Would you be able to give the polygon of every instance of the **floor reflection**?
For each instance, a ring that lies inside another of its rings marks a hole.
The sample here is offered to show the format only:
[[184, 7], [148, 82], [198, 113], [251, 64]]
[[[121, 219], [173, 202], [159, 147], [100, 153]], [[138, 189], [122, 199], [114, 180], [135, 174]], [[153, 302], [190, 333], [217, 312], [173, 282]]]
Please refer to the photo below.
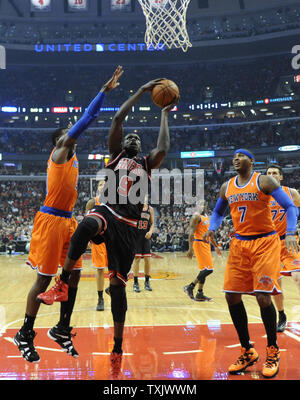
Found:
[[[239, 355], [240, 350], [235, 331], [230, 324], [222, 324], [216, 320], [209, 320], [206, 325], [201, 325], [142, 327], [125, 327], [124, 353], [122, 364], [122, 380], [179, 380], [262, 380], [261, 370], [265, 357], [266, 338], [262, 324], [250, 324], [251, 339], [260, 355], [260, 361], [239, 376], [232, 376], [227, 373], [228, 365], [235, 361]], [[36, 329], [38, 334], [35, 340], [35, 345], [42, 360], [36, 364], [30, 364], [23, 360], [12, 340], [17, 330], [9, 329], [0, 337], [0, 380], [110, 380], [110, 362], [109, 355], [113, 346], [113, 333], [112, 328], [73, 328], [77, 335], [74, 341], [75, 346], [79, 353], [79, 358], [75, 359], [63, 352], [47, 336], [47, 329]], [[281, 351], [280, 370], [275, 380], [300, 380], [300, 339], [299, 324], [292, 323], [284, 333], [279, 334], [278, 341]]]

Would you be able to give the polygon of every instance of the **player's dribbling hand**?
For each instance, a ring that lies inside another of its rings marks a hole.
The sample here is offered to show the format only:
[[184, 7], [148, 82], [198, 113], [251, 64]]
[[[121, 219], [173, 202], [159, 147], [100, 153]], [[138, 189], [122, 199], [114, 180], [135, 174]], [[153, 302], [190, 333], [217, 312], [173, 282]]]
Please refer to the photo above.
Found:
[[290, 253], [298, 253], [299, 251], [299, 245], [297, 240], [295, 236], [293, 235], [287, 235], [285, 239], [285, 245], [287, 249]]
[[103, 85], [102, 91], [106, 92], [115, 88], [119, 86], [120, 84], [118, 81], [119, 79], [122, 75], [124, 71], [122, 66], [118, 66], [110, 80]]

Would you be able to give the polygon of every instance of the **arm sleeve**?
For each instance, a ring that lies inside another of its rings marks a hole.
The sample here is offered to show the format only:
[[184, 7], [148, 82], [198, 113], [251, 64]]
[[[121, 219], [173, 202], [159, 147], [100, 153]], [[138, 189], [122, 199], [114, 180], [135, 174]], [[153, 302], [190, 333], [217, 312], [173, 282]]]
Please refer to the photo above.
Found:
[[99, 112], [104, 100], [106, 96], [104, 92], [100, 91], [90, 104], [80, 119], [76, 123], [68, 132], [68, 134], [71, 138], [76, 139], [80, 136], [80, 135], [91, 123], [97, 116]]
[[288, 195], [284, 192], [284, 191], [281, 187], [276, 189], [271, 193], [272, 196], [277, 202], [280, 205], [286, 210], [287, 222], [287, 230], [286, 234], [291, 234], [289, 235], [295, 234], [297, 223], [299, 212], [298, 208], [295, 205]]
[[226, 209], [228, 205], [228, 202], [225, 200], [221, 198], [219, 198], [213, 211], [210, 221], [209, 230], [215, 231], [216, 230], [219, 228], [223, 220], [224, 214]]

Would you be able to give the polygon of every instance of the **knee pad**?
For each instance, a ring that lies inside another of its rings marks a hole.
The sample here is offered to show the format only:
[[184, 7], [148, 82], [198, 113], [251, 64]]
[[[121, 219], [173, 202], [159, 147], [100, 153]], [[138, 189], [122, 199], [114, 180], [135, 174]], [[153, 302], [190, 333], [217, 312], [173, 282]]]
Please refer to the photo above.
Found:
[[97, 234], [99, 227], [98, 222], [93, 218], [89, 217], [85, 217], [81, 223], [78, 226], [71, 239], [70, 245], [68, 251], [68, 257], [73, 260], [78, 260], [85, 251], [90, 240]]
[[206, 283], [205, 282], [206, 277], [212, 273], [214, 271], [212, 270], [203, 270], [202, 272], [201, 270], [197, 277], [197, 280], [202, 284]]
[[127, 309], [127, 299], [125, 286], [121, 285], [110, 285], [111, 307], [114, 322], [117, 322], [124, 323]]

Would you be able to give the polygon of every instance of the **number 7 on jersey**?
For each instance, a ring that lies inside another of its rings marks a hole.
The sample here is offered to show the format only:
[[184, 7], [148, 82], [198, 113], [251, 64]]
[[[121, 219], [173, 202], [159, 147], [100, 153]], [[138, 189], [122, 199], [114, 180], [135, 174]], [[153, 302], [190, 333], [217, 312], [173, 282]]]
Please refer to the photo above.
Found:
[[247, 206], [239, 206], [238, 209], [239, 212], [241, 212], [240, 221], [240, 223], [243, 223], [244, 222], [247, 210]]

